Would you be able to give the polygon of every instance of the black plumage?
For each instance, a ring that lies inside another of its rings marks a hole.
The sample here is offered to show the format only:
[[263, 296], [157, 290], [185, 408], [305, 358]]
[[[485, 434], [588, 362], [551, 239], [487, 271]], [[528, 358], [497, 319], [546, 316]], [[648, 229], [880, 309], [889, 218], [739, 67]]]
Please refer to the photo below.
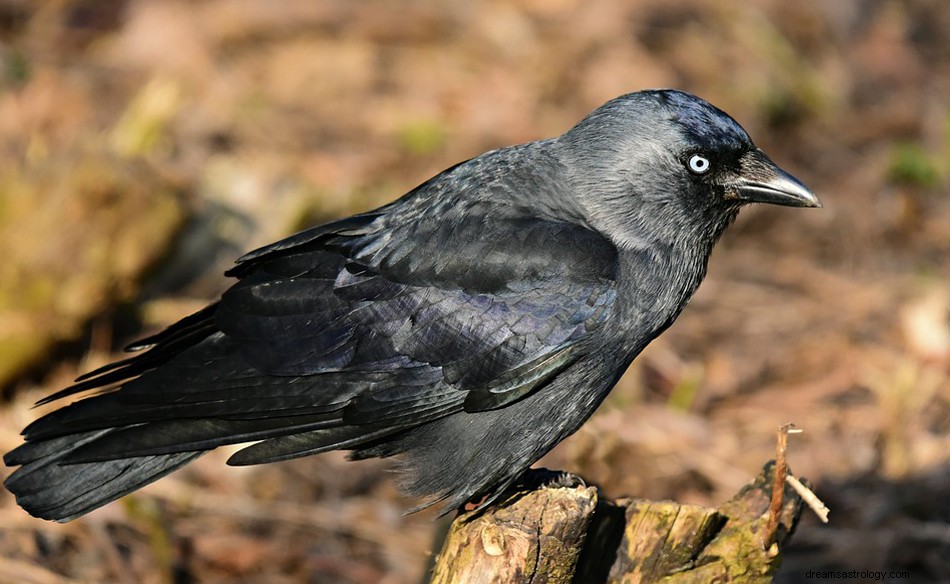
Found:
[[396, 456], [405, 492], [448, 511], [475, 497], [491, 499], [590, 416], [637, 354], [675, 319], [702, 280], [713, 244], [746, 202], [763, 202], [794, 206], [819, 206], [814, 194], [767, 159], [732, 118], [693, 95], [667, 90], [633, 93], [610, 101], [558, 138], [492, 151], [448, 169], [385, 207], [314, 228], [248, 254], [228, 274], [239, 279], [217, 303], [130, 347], [140, 354], [89, 373], [44, 402], [101, 387], [102, 391], [44, 416], [24, 430], [25, 443], [5, 456], [6, 465], [21, 466], [4, 483], [24, 509], [37, 516], [66, 522], [158, 478], [219, 445], [256, 441], [231, 457], [230, 464], [258, 464], [338, 449], [350, 449], [354, 458]]

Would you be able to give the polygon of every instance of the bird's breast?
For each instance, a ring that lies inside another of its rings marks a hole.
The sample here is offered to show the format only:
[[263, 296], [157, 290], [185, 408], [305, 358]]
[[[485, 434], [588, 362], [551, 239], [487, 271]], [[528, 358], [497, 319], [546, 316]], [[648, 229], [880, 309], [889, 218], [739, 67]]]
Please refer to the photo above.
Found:
[[617, 283], [617, 297], [613, 321], [616, 333], [627, 350], [635, 355], [673, 323], [693, 295], [705, 275], [708, 256], [700, 254], [678, 253], [670, 249], [645, 248], [634, 250], [625, 250], [620, 253]]

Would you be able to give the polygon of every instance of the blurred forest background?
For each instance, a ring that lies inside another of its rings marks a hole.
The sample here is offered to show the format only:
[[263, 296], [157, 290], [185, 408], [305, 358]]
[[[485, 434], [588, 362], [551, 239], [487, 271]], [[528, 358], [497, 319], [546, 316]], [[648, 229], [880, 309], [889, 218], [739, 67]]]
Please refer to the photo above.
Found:
[[[492, 148], [557, 135], [607, 99], [642, 88], [675, 87], [699, 94], [732, 114], [768, 153], [822, 196], [824, 210], [747, 208], [713, 255], [707, 280], [680, 320], [639, 359], [593, 419], [542, 463], [579, 473], [611, 494], [717, 505], [753, 477], [773, 454], [777, 426], [792, 421], [806, 432], [791, 439], [791, 469], [813, 481], [832, 510], [829, 526], [804, 518], [778, 582], [808, 582], [807, 569], [907, 570], [913, 583], [950, 579], [950, 11], [943, 0], [763, 0], [739, 2], [669, 0], [365, 1], [261, 0], [0, 0], [0, 451], [17, 446], [19, 429], [50, 408], [30, 409], [33, 402], [87, 370], [117, 358], [123, 345], [204, 305], [228, 286], [222, 272], [241, 253], [313, 224], [389, 202], [443, 168]], [[216, 452], [128, 498], [64, 526], [31, 519], [0, 491], [0, 583], [213, 582], [414, 583], [422, 581], [438, 524], [430, 513], [402, 516], [412, 503], [397, 496], [382, 461], [349, 463], [338, 453], [261, 467], [227, 468], [227, 452]]]

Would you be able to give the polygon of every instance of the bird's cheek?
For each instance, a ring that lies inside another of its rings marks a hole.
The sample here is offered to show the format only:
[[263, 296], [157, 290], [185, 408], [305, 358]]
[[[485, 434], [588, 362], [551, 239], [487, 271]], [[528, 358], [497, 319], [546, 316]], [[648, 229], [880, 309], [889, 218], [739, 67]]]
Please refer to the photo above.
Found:
[[731, 201], [737, 199], [737, 193], [735, 193], [722, 184], [714, 183], [703, 186], [704, 199], [714, 205], [720, 204], [724, 201]]

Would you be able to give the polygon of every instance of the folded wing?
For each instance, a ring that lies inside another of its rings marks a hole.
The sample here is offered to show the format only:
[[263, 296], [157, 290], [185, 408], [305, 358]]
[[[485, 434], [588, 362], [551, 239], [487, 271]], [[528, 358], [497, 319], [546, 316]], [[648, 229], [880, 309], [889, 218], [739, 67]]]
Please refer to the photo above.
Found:
[[471, 209], [451, 222], [399, 222], [399, 217], [378, 212], [323, 226], [247, 256], [232, 272], [241, 279], [215, 304], [136, 346], [149, 347], [139, 355], [89, 374], [49, 400], [98, 387], [105, 392], [73, 403], [37, 420], [24, 431], [26, 443], [5, 457], [7, 465], [23, 465], [5, 483], [27, 510], [44, 517], [65, 520], [86, 512], [163, 475], [208, 450], [224, 444], [258, 441], [231, 457], [232, 464], [254, 464], [342, 448], [353, 449], [450, 414], [501, 408], [541, 388], [583, 353], [585, 340], [605, 320], [614, 300], [615, 250], [607, 240], [581, 226], [516, 215], [487, 217], [482, 209]]

